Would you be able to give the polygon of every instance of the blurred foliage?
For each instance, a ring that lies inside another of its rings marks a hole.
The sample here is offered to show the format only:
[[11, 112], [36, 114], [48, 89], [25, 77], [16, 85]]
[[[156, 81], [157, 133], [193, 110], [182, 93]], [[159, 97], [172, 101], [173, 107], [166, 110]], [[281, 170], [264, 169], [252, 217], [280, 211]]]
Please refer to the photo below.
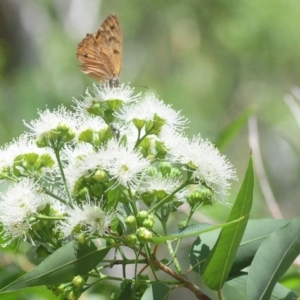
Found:
[[[29, 121], [37, 116], [37, 109], [54, 108], [61, 104], [72, 107], [72, 97], [79, 98], [93, 81], [79, 70], [75, 54], [77, 45], [87, 32], [93, 33], [109, 13], [115, 12], [120, 20], [123, 32], [124, 44], [122, 82], [130, 82], [143, 92], [154, 92], [166, 102], [171, 104], [190, 120], [189, 135], [200, 134], [214, 142], [224, 142], [222, 151], [236, 167], [240, 178], [244, 175], [250, 151], [246, 118], [250, 111], [257, 116], [263, 162], [276, 199], [285, 218], [295, 217], [300, 209], [299, 192], [300, 162], [298, 137], [300, 130], [283, 100], [285, 94], [300, 82], [300, 40], [299, 35], [300, 17], [300, 2], [295, 0], [236, 1], [230, 0], [147, 1], [133, 0], [106, 1], [94, 0], [85, 1], [79, 0], [0, 0], [0, 143], [4, 144], [25, 131], [23, 120]], [[257, 183], [252, 217], [258, 218], [270, 215], [263, 196]], [[229, 211], [220, 204], [204, 210], [206, 215], [223, 220]], [[240, 183], [233, 185], [233, 200]], [[147, 90], [139, 86], [148, 86]]]

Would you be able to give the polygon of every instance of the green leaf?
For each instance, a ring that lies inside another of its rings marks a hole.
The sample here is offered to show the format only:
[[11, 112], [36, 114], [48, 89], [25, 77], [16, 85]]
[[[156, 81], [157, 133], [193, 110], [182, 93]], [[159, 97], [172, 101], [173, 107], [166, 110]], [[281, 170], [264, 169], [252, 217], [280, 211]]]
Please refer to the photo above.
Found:
[[227, 278], [234, 261], [235, 256], [244, 233], [247, 223], [252, 205], [253, 195], [254, 176], [253, 171], [252, 159], [250, 157], [248, 168], [241, 188], [234, 204], [227, 222], [243, 217], [245, 217], [240, 222], [234, 223], [229, 226], [223, 228], [214, 247], [209, 254], [203, 265], [202, 274], [205, 285], [214, 290], [219, 290], [223, 285]]
[[[273, 232], [281, 227], [285, 225], [290, 221], [286, 220], [265, 219], [261, 219], [257, 220], [249, 220], [247, 225], [246, 230], [241, 242], [234, 260], [234, 262], [229, 274], [234, 275], [240, 272], [241, 270], [250, 265], [259, 247], [264, 240]], [[200, 267], [201, 265], [207, 257], [210, 251], [213, 247], [217, 240], [220, 230], [216, 230], [211, 232], [205, 233], [203, 234], [195, 240], [192, 246], [189, 257], [191, 266], [196, 266], [192, 268], [196, 272], [200, 274], [201, 272]]]
[[166, 285], [161, 283], [156, 283], [149, 286], [142, 297], [141, 300], [163, 300], [167, 299], [170, 292], [170, 288]]
[[233, 122], [229, 124], [229, 126], [222, 131], [220, 136], [216, 142], [215, 143], [218, 149], [224, 149], [227, 145], [237, 134], [241, 129], [247, 122], [249, 117], [253, 114], [254, 110], [253, 107], [249, 107], [243, 111]]
[[[228, 300], [237, 299], [241, 300], [245, 299], [246, 300], [247, 298], [246, 294], [247, 290], [247, 286], [248, 276], [247, 274], [242, 274], [239, 276], [231, 279], [226, 282], [222, 290], [222, 295], [224, 300]], [[269, 297], [268, 300], [293, 300], [297, 299], [298, 296], [292, 291], [281, 284], [277, 283], [272, 293]]]
[[103, 260], [110, 249], [110, 247], [104, 247], [99, 249], [98, 250], [94, 243], [87, 244], [82, 245], [72, 241], [62, 247], [56, 251], [47, 258], [44, 261], [31, 271], [18, 279], [9, 285], [1, 289], [0, 293], [10, 292], [27, 287], [31, 287], [35, 286], [59, 284], [63, 282], [68, 282], [72, 280], [74, 276], [87, 274], [90, 270]]
[[221, 224], [214, 226], [209, 225], [204, 223], [200, 224], [195, 224], [187, 226], [175, 232], [168, 236], [154, 237], [151, 241], [155, 244], [156, 244], [170, 240], [172, 240], [180, 238], [196, 236], [203, 233], [208, 232], [222, 228], [231, 225], [240, 221], [245, 217], [241, 217], [241, 218], [235, 220], [229, 221], [231, 222]]
[[110, 209], [115, 208], [119, 198], [121, 194], [121, 190], [117, 186], [115, 187], [111, 187], [115, 184], [112, 182], [110, 182], [108, 191], [107, 192], [107, 208]]
[[128, 283], [122, 291], [118, 298], [118, 300], [126, 300], [131, 299], [132, 293], [131, 289], [132, 285], [132, 283]]
[[235, 257], [234, 263], [229, 274], [233, 275], [237, 273], [250, 265], [255, 255], [261, 244], [271, 233], [285, 225], [290, 221], [286, 220], [265, 219], [258, 220], [249, 220], [246, 230], [241, 243], [239, 247], [238, 251]]
[[248, 300], [260, 300], [269, 299], [270, 296], [275, 285], [278, 280], [285, 272], [288, 269], [300, 252], [300, 217], [294, 219], [286, 225], [273, 233], [262, 243], [255, 256], [250, 268], [248, 280], [247, 294]]

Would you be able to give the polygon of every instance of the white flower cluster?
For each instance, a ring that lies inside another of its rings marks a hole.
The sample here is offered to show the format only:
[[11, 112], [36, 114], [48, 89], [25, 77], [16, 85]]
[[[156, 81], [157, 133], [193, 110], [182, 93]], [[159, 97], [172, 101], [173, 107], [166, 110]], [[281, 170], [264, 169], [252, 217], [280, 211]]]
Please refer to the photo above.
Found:
[[188, 121], [179, 113], [153, 95], [134, 95], [134, 90], [128, 85], [110, 88], [109, 85], [94, 85], [86, 93], [82, 100], [75, 100], [75, 113], [62, 106], [52, 112], [48, 109], [39, 113], [39, 118], [24, 124], [31, 130], [0, 149], [0, 178], [9, 185], [7, 191], [0, 194], [0, 219], [5, 245], [15, 240], [27, 240], [34, 244], [43, 243], [40, 222], [52, 222], [53, 236], [59, 240], [85, 233], [89, 237], [99, 237], [109, 232], [111, 223], [116, 216], [120, 203], [132, 203], [145, 200], [149, 208], [159, 207], [160, 203], [169, 204], [174, 198], [184, 201], [192, 186], [210, 189], [216, 199], [225, 202], [231, 180], [237, 177], [232, 166], [209, 141], [201, 139], [200, 135], [188, 140], [183, 131]]

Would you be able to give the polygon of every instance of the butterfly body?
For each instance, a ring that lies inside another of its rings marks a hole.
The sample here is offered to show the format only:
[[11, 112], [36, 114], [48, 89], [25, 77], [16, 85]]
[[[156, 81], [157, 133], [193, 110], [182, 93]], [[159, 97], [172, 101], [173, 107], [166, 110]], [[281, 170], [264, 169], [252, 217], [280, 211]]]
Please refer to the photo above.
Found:
[[105, 82], [108, 81], [111, 87], [117, 87], [120, 83], [119, 78], [121, 70], [122, 56], [122, 49], [123, 43], [122, 38], [122, 34], [118, 18], [115, 14], [110, 14], [104, 21], [101, 26], [95, 34], [87, 34], [85, 38], [78, 44], [77, 49], [76, 56], [81, 63], [82, 63], [80, 67], [83, 72], [89, 76], [99, 81]]

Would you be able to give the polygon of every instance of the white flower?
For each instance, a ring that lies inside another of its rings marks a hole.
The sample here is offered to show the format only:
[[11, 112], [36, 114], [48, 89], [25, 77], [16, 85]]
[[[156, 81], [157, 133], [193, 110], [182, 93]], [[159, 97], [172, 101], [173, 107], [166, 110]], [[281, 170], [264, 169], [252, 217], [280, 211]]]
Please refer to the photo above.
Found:
[[[80, 143], [73, 147], [68, 146], [63, 149], [61, 153], [61, 157], [64, 162], [64, 171], [66, 179], [71, 190], [73, 190], [75, 182], [81, 177], [87, 174], [87, 170], [83, 166], [85, 163], [86, 158], [95, 155], [96, 153], [92, 145], [87, 143]], [[59, 177], [61, 171], [57, 170]]]
[[139, 192], [143, 192], [164, 191], [165, 193], [170, 194], [177, 188], [179, 187], [182, 182], [183, 181], [179, 178], [166, 178], [158, 174], [159, 175], [155, 177], [149, 176], [145, 177], [142, 184], [139, 188]]
[[83, 96], [83, 101], [81, 101], [74, 99], [73, 100], [77, 106], [77, 110], [82, 111], [86, 111], [86, 109], [90, 108], [93, 104], [98, 102], [102, 103], [107, 101], [118, 100], [122, 101], [124, 103], [128, 103], [136, 101], [140, 98], [140, 93], [133, 95], [134, 89], [128, 85], [122, 84], [117, 87], [110, 87], [108, 81], [107, 83], [98, 85], [94, 83], [93, 86], [87, 89], [84, 98]]
[[62, 104], [58, 109], [51, 112], [48, 108], [44, 111], [38, 111], [39, 117], [38, 119], [32, 121], [28, 124], [24, 121], [25, 126], [26, 126], [32, 131], [30, 136], [36, 137], [43, 136], [47, 136], [51, 133], [55, 133], [58, 127], [62, 127], [62, 126], [66, 127], [70, 129], [70, 131], [76, 132], [77, 126], [79, 121], [76, 115], [67, 110]]
[[65, 220], [61, 222], [58, 228], [63, 234], [65, 238], [73, 234], [74, 229], [80, 226], [82, 231], [90, 236], [94, 236], [98, 237], [104, 235], [106, 230], [111, 223], [115, 213], [109, 212], [111, 213], [104, 212], [102, 208], [102, 203], [90, 201], [89, 197], [87, 195], [87, 202], [78, 207], [78, 205], [73, 208], [68, 209], [66, 212], [68, 216]]
[[[48, 148], [49, 147], [44, 148], [40, 148], [36, 146], [35, 142], [29, 137], [25, 135], [21, 135], [20, 137], [14, 140], [0, 149], [0, 173], [6, 168], [10, 168], [13, 166], [14, 162], [18, 163], [18, 160], [16, 160], [16, 157], [21, 155], [30, 154], [34, 153], [40, 156], [48, 154], [55, 162], [55, 156], [52, 149]], [[50, 168], [44, 167], [38, 171], [43, 173], [42, 174]]]
[[168, 155], [173, 162], [180, 163], [184, 165], [187, 165], [193, 168], [193, 174], [192, 178], [196, 180], [200, 184], [204, 183], [209, 187], [217, 194], [220, 201], [224, 202], [231, 184], [229, 181], [237, 179], [235, 170], [229, 161], [224, 157], [226, 156], [220, 154], [219, 150], [215, 148], [213, 144], [207, 140], [203, 140], [200, 136], [196, 136], [191, 140], [179, 134], [174, 134], [171, 136], [166, 134], [163, 138], [169, 151]]
[[180, 131], [184, 128], [187, 123], [187, 119], [180, 115], [180, 113], [171, 108], [171, 105], [167, 105], [162, 101], [155, 97], [155, 95], [147, 95], [143, 100], [129, 106], [125, 106], [119, 110], [121, 111], [115, 113], [115, 116], [122, 121], [128, 123], [132, 122], [134, 120], [141, 120], [148, 121], [153, 120], [157, 116], [164, 120], [166, 125], [172, 127], [176, 131]]
[[94, 131], [97, 132], [108, 127], [108, 126], [104, 121], [102, 118], [88, 115], [82, 115], [79, 121], [78, 130], [80, 132], [84, 131], [89, 129]]
[[83, 167], [85, 170], [89, 170], [98, 168], [98, 167], [106, 171], [111, 178], [116, 180], [116, 184], [120, 184], [127, 187], [129, 185], [135, 187], [139, 180], [139, 176], [143, 170], [149, 166], [150, 162], [144, 158], [143, 158], [141, 154], [129, 149], [125, 146], [120, 144], [114, 140], [110, 140], [105, 146], [101, 147], [97, 153], [86, 158]]
[[2, 232], [4, 239], [8, 241], [4, 245], [11, 243], [14, 239], [21, 239], [25, 241], [29, 239], [33, 245], [34, 243], [28, 233], [31, 228], [31, 226], [29, 218], [45, 207], [45, 206], [49, 201], [49, 197], [46, 196], [38, 191], [39, 186], [31, 180], [26, 178], [21, 181], [10, 186], [6, 192], [0, 195], [0, 221], [3, 227]]

